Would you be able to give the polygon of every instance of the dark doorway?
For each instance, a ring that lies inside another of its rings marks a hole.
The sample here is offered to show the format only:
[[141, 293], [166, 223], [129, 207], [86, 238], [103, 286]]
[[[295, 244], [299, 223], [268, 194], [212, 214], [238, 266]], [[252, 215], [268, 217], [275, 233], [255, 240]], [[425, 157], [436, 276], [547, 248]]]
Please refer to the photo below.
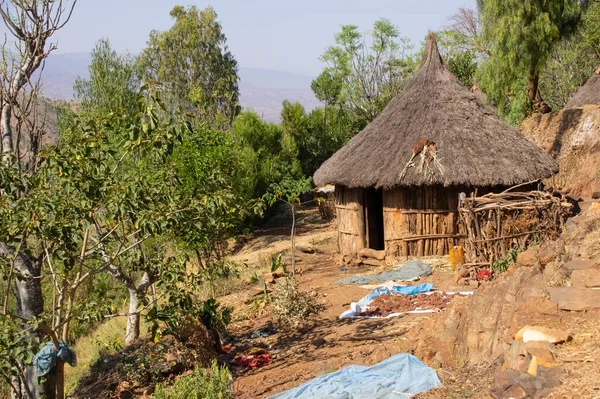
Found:
[[384, 231], [383, 204], [383, 194], [381, 189], [369, 189], [365, 191], [366, 200], [365, 213], [365, 222], [367, 247], [376, 250], [385, 250]]

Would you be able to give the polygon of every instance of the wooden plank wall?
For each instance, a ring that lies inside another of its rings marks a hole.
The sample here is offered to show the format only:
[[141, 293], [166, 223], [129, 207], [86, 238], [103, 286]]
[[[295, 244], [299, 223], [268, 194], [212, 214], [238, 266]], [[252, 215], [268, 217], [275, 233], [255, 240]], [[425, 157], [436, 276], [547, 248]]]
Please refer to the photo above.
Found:
[[349, 188], [342, 186], [336, 186], [335, 193], [335, 203], [337, 220], [339, 252], [343, 255], [355, 255], [364, 247], [365, 235], [363, 201], [363, 189], [357, 188]]
[[426, 186], [410, 188], [400, 188], [384, 191], [384, 233], [388, 255], [399, 257], [416, 256], [447, 255], [451, 247], [460, 244], [462, 239], [458, 227], [458, 217], [457, 212], [459, 192], [466, 190], [464, 188], [435, 186]]

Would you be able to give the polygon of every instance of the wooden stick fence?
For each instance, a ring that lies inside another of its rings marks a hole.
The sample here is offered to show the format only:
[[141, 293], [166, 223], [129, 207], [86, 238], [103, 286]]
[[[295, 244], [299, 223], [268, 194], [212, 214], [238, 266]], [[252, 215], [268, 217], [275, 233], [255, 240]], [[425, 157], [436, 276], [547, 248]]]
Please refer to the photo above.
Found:
[[529, 244], [557, 238], [561, 234], [566, 218], [572, 213], [572, 205], [549, 193], [541, 191], [529, 191], [517, 192], [510, 189], [501, 193], [492, 193], [477, 197], [475, 193], [460, 202], [459, 209], [461, 228], [466, 234], [465, 250], [469, 262], [476, 264], [493, 266], [494, 261], [505, 259], [511, 249], [517, 250], [526, 248]]

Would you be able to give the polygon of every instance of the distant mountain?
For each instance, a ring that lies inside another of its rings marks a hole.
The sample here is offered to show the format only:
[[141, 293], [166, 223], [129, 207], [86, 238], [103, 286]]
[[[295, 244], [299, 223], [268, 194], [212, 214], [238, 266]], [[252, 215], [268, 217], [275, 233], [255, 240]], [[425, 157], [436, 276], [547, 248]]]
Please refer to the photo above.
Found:
[[[274, 122], [279, 121], [283, 101], [300, 102], [309, 111], [319, 106], [320, 102], [315, 98], [310, 87], [313, 77], [285, 71], [241, 67], [239, 71], [240, 79], [240, 101], [243, 109], [253, 109], [266, 120]], [[88, 77], [88, 66], [91, 60], [90, 53], [69, 53], [67, 54], [53, 54], [47, 59], [43, 75], [43, 96], [52, 99], [73, 100], [73, 84], [78, 76]]]

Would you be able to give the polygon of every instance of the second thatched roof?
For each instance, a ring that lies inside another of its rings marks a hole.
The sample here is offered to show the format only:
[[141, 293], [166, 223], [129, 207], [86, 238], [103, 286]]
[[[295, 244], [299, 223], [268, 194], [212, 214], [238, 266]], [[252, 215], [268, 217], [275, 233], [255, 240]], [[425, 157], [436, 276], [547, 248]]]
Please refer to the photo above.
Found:
[[567, 109], [579, 107], [588, 104], [600, 104], [600, 68], [598, 68], [587, 81], [568, 102], [565, 107]]
[[[314, 175], [316, 185], [336, 184], [352, 187], [384, 187], [430, 185], [434, 184], [480, 186], [509, 186], [548, 177], [557, 172], [558, 164], [540, 148], [498, 117], [492, 108], [483, 104], [475, 94], [463, 87], [455, 76], [443, 65], [434, 34], [430, 34], [425, 50], [421, 67], [405, 89], [393, 99], [380, 115], [321, 166]], [[439, 167], [432, 161], [427, 174], [420, 169], [418, 156], [410, 163], [415, 146], [427, 140], [435, 143], [434, 154], [439, 162]]]

